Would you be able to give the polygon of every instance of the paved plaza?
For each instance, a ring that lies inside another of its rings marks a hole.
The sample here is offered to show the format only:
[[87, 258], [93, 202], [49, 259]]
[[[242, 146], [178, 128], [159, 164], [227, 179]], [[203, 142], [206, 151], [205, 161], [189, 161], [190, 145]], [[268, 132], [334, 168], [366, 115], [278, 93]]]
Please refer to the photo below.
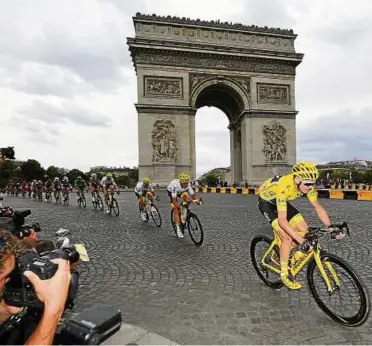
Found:
[[[73, 233], [72, 241], [85, 243], [91, 262], [81, 264], [81, 293], [76, 311], [99, 301], [113, 304], [122, 310], [123, 322], [154, 332], [179, 344], [367, 344], [372, 342], [372, 318], [359, 328], [347, 328], [336, 324], [319, 309], [309, 292], [303, 276], [304, 289], [296, 292], [289, 291], [285, 288], [273, 290], [265, 286], [259, 279], [251, 263], [249, 250], [251, 239], [257, 234], [270, 234], [270, 229], [256, 208], [256, 196], [203, 194], [205, 203], [202, 207], [192, 206], [202, 222], [205, 232], [204, 244], [199, 248], [195, 247], [187, 235], [183, 240], [175, 237], [170, 225], [168, 197], [161, 191], [158, 206], [163, 218], [163, 226], [159, 229], [152, 223], [144, 224], [140, 218], [134, 194], [125, 192], [118, 195], [121, 211], [120, 217], [106, 215], [102, 212], [92, 210], [89, 195], [87, 209], [78, 208], [75, 201], [69, 206], [42, 203], [20, 198], [5, 198], [4, 204], [8, 203], [17, 208], [31, 208], [32, 214], [27, 221], [39, 221], [43, 230], [41, 236], [51, 238], [59, 227], [69, 228]], [[372, 222], [370, 218], [372, 203], [368, 202], [338, 200], [321, 200], [334, 222], [345, 220], [349, 222], [352, 236], [340, 242], [334, 241], [324, 242], [326, 248], [348, 260], [359, 272], [372, 293], [372, 275], [370, 250]], [[294, 203], [313, 225], [319, 225], [316, 215], [307, 205], [307, 200], [303, 199]]]

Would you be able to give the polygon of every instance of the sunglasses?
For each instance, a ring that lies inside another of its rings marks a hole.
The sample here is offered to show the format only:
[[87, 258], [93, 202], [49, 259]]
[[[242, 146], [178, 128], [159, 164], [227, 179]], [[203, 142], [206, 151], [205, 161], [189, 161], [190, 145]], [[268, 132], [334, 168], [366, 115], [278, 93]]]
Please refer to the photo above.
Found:
[[316, 184], [314, 183], [306, 183], [302, 182], [302, 184], [308, 187], [312, 187]]

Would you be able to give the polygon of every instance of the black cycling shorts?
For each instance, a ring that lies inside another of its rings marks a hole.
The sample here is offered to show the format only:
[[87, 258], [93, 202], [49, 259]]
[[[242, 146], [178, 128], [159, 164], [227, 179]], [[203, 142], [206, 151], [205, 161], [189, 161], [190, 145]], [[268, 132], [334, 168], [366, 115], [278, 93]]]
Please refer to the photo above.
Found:
[[[167, 192], [169, 199], [170, 203], [174, 203], [172, 201], [172, 191], [171, 193], [168, 189]], [[181, 198], [181, 196], [183, 192], [178, 194], [177, 193], [177, 198]]]
[[[278, 213], [276, 204], [271, 203], [268, 201], [266, 201], [260, 197], [258, 197], [258, 207], [263, 216], [265, 217], [270, 224], [278, 218]], [[287, 219], [289, 223], [296, 215], [300, 214], [300, 213], [293, 205], [288, 202], [287, 203]]]
[[144, 191], [146, 192], [142, 192], [140, 195], [138, 192], [135, 192], [135, 196], [139, 199], [141, 197], [145, 197], [147, 193], [147, 191]]

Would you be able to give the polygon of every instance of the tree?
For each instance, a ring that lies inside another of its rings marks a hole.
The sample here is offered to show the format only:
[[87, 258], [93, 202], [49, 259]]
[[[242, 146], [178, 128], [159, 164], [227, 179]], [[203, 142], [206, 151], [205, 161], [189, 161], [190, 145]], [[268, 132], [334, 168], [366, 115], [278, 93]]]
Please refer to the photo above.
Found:
[[128, 176], [132, 184], [136, 184], [138, 182], [139, 176], [139, 170], [138, 168], [134, 168], [129, 171]]
[[366, 171], [364, 177], [366, 183], [368, 184], [372, 184], [372, 169], [370, 169]]
[[128, 188], [131, 184], [130, 185], [130, 180], [128, 176], [126, 175], [122, 175], [120, 176], [116, 179], [116, 183], [119, 185], [124, 186], [128, 186]]
[[68, 177], [71, 183], [72, 183], [76, 180], [78, 176], [81, 176], [85, 181], [86, 179], [86, 175], [81, 171], [77, 169], [73, 169], [67, 173], [67, 177]]
[[49, 178], [53, 179], [54, 177], [58, 177], [60, 176], [60, 172], [58, 167], [54, 166], [50, 166], [46, 171], [46, 175], [47, 174]]
[[16, 168], [13, 162], [9, 160], [5, 160], [2, 164], [0, 162], [0, 186], [6, 185], [9, 181], [9, 180], [14, 179], [14, 178], [16, 175]]
[[216, 174], [212, 173], [205, 175], [201, 180], [202, 183], [205, 184], [209, 186], [216, 186], [218, 184], [219, 180], [218, 176]]
[[365, 179], [365, 174], [359, 171], [355, 170], [351, 170], [351, 176], [353, 183], [359, 184], [357, 183], [364, 183]]
[[35, 179], [40, 180], [38, 179], [43, 179], [45, 174], [45, 170], [44, 169], [38, 161], [33, 159], [30, 159], [23, 163], [22, 163], [21, 167], [20, 167], [23, 178], [27, 180], [31, 180]]

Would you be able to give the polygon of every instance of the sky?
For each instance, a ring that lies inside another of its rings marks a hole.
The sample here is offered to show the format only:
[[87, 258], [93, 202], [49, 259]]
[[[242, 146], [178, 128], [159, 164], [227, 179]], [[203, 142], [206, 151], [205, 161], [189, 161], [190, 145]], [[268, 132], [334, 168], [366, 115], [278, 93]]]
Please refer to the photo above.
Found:
[[[319, 0], [311, 1], [283, 0], [231, 0], [228, 6], [226, 1], [214, 0], [212, 6], [210, 0], [135, 0], [20, 0], [14, 1], [0, 0], [0, 118], [1, 134], [0, 147], [11, 145], [15, 147], [17, 159], [35, 158], [46, 168], [51, 165], [70, 169], [77, 168], [86, 171], [92, 166], [100, 165], [115, 166], [138, 166], [138, 138], [137, 113], [134, 105], [137, 101], [136, 77], [126, 43], [126, 37], [135, 37], [132, 17], [136, 12], [235, 22], [272, 27], [291, 28], [298, 36], [295, 42], [296, 51], [305, 54], [303, 61], [297, 68], [296, 83], [297, 133], [297, 158], [320, 163], [333, 160], [360, 159], [372, 160], [372, 143], [371, 139], [372, 121], [372, 0]], [[224, 113], [215, 108], [201, 108], [196, 115], [196, 151], [198, 176], [212, 168], [230, 166], [228, 120]]]

